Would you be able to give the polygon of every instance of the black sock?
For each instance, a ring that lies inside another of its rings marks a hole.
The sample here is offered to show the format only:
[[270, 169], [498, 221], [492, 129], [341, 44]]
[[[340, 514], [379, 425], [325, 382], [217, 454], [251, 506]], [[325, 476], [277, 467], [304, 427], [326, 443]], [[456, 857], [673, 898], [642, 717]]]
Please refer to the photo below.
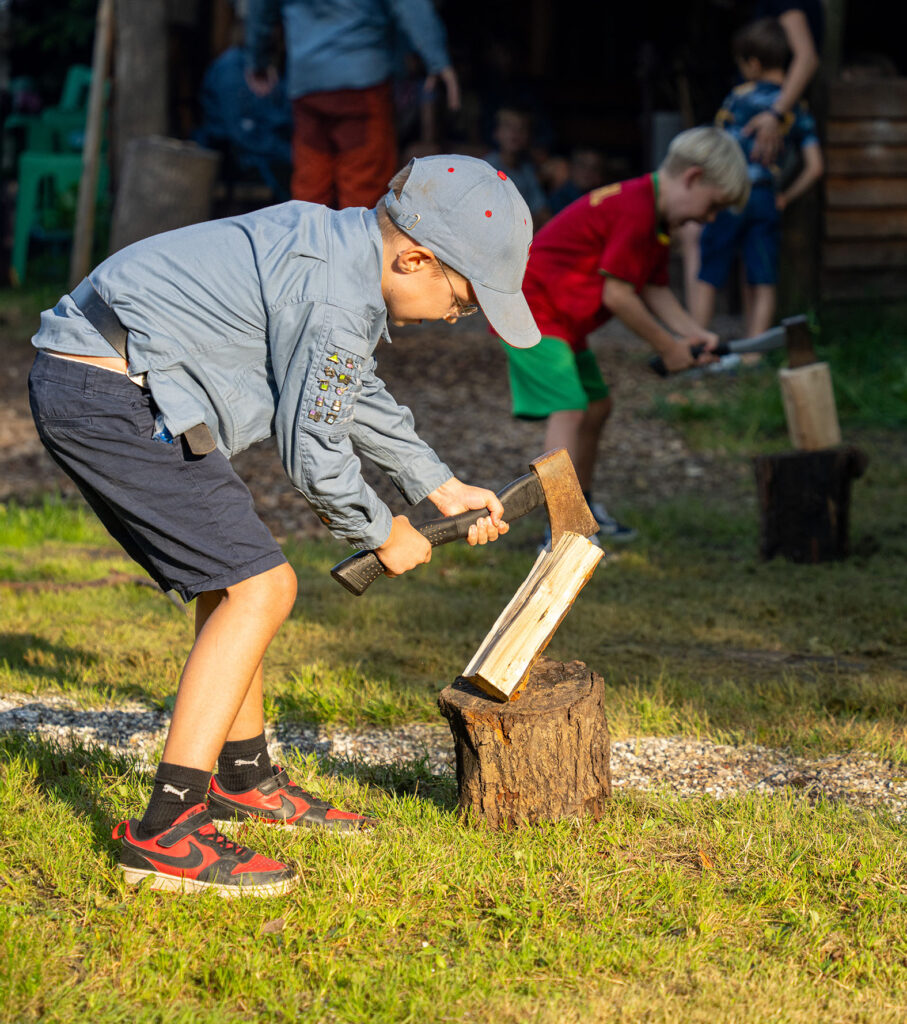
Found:
[[236, 792], [249, 790], [273, 775], [264, 732], [257, 736], [246, 740], [225, 742], [218, 760], [217, 769], [218, 782], [226, 789]]
[[207, 803], [207, 793], [211, 776], [209, 772], [161, 761], [157, 771], [150, 801], [138, 829], [138, 838], [143, 840], [170, 827], [181, 814], [189, 808], [200, 803]]

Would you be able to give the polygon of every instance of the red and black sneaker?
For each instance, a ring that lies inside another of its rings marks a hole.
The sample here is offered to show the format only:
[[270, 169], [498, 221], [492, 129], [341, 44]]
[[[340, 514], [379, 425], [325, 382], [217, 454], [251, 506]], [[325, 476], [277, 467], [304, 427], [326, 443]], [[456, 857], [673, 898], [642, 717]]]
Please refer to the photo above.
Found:
[[209, 808], [204, 804], [197, 804], [184, 812], [171, 827], [145, 840], [138, 839], [135, 834], [139, 821], [135, 819], [120, 822], [113, 830], [113, 839], [122, 839], [120, 866], [128, 883], [137, 884], [149, 877], [151, 889], [191, 893], [213, 890], [226, 897], [251, 895], [258, 896], [283, 895], [299, 883], [294, 869], [288, 865], [265, 857], [227, 838], [215, 828]]
[[236, 822], [248, 820], [260, 821], [286, 829], [298, 827], [318, 827], [345, 832], [359, 831], [372, 826], [375, 822], [359, 814], [342, 811], [319, 799], [292, 783], [285, 770], [277, 765], [273, 765], [273, 776], [250, 790], [236, 792], [225, 789], [216, 775], [212, 778], [208, 796], [212, 815], [215, 820]]

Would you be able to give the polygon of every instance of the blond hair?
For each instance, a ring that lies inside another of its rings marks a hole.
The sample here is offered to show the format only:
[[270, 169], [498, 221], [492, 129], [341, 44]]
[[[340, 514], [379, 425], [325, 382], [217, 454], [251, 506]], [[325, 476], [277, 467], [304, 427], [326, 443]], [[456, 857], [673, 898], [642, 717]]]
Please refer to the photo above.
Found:
[[701, 168], [704, 182], [720, 189], [728, 204], [740, 211], [749, 198], [750, 188], [746, 159], [738, 142], [727, 131], [711, 126], [702, 126], [687, 130], [675, 136], [658, 171], [672, 177], [678, 177], [691, 167]]

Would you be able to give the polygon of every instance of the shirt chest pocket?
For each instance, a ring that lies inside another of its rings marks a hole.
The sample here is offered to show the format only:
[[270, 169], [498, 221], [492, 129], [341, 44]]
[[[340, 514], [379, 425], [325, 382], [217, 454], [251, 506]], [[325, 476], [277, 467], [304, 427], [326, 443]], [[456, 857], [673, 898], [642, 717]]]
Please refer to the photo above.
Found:
[[309, 367], [304, 390], [304, 407], [302, 419], [306, 429], [313, 433], [334, 437], [346, 436], [353, 418], [355, 404], [362, 390], [363, 372], [368, 363], [373, 345], [368, 340], [336, 329], [328, 337], [326, 342], [320, 344]]

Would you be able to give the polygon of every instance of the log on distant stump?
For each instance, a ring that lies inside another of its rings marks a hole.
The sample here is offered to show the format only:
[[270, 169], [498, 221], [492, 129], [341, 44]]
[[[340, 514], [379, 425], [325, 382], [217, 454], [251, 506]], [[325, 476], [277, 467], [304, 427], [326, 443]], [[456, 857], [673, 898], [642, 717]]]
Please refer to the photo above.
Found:
[[760, 510], [760, 554], [765, 561], [779, 555], [797, 563], [815, 563], [846, 558], [849, 550], [849, 513], [851, 480], [860, 477], [868, 464], [868, 457], [860, 450], [850, 445], [820, 451], [779, 453], [754, 457], [754, 464]]
[[438, 707], [449, 722], [455, 743], [460, 814], [486, 822], [491, 828], [590, 815], [599, 818], [611, 793], [610, 742], [604, 707], [604, 680], [578, 661], [565, 664], [543, 657], [532, 666], [527, 683], [516, 700], [501, 704], [461, 677], [441, 692]]

